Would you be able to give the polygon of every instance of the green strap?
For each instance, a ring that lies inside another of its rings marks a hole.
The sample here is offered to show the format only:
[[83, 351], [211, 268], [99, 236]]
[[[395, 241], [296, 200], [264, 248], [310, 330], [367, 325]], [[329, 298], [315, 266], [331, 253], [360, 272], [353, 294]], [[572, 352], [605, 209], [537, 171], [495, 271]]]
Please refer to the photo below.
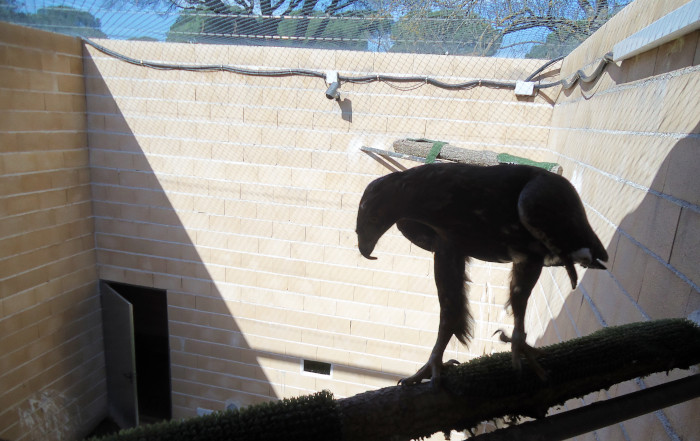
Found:
[[433, 144], [426, 158], [426, 163], [429, 164], [435, 162], [435, 161], [444, 145], [446, 144], [446, 142], [438, 141], [433, 141]]
[[432, 143], [431, 149], [426, 157], [425, 163], [429, 164], [434, 163], [442, 149], [447, 143], [442, 141], [437, 141], [424, 138], [414, 139], [409, 137], [408, 141], [421, 142], [428, 142]]
[[525, 158], [505, 153], [501, 153], [497, 155], [497, 162], [504, 164], [521, 164], [533, 166], [545, 169], [551, 171], [560, 164], [549, 162], [538, 162]]
[[[525, 158], [505, 153], [501, 153], [497, 155], [497, 163], [506, 164], [523, 164], [542, 168], [549, 171], [553, 171], [560, 164], [552, 162], [538, 162]], [[424, 138], [408, 138], [409, 141], [420, 142], [428, 142], [432, 143], [432, 146], [426, 157], [425, 162], [427, 164], [434, 163], [441, 151], [446, 142], [432, 140]]]

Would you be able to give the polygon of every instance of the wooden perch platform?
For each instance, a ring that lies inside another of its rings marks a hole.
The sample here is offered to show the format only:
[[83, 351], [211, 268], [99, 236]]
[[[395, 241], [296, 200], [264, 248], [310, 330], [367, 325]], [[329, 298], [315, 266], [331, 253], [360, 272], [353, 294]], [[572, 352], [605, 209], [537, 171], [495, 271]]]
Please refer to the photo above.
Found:
[[[547, 382], [541, 382], [524, 360], [522, 373], [513, 371], [510, 351], [478, 358], [446, 370], [441, 389], [435, 390], [427, 383], [411, 386], [395, 386], [362, 393], [352, 397], [336, 400], [326, 391], [312, 395], [253, 406], [237, 411], [228, 411], [181, 421], [173, 421], [127, 430], [103, 439], [114, 440], [276, 440], [280, 438], [287, 440], [399, 441], [428, 436], [436, 432], [469, 429], [483, 421], [512, 416], [544, 417], [549, 408], [632, 379], [677, 368], [686, 369], [700, 362], [700, 327], [685, 319], [668, 319], [607, 328], [587, 336], [544, 347], [538, 360], [548, 374]], [[687, 400], [700, 395], [700, 376], [688, 377], [677, 395], [655, 403], [662, 407]], [[556, 415], [527, 424], [536, 424], [560, 416]], [[646, 413], [657, 409], [644, 407], [641, 412]], [[611, 424], [608, 420], [592, 429]], [[490, 439], [531, 439], [502, 437]], [[605, 405], [605, 401], [588, 406]], [[493, 433], [506, 433], [506, 428]]]
[[419, 162], [440, 162], [449, 161], [476, 165], [487, 166], [502, 164], [524, 164], [539, 167], [560, 175], [564, 172], [560, 164], [549, 162], [539, 162], [513, 155], [485, 150], [474, 150], [458, 147], [442, 142], [424, 139], [400, 139], [393, 143], [394, 152], [363, 146], [360, 150], [370, 153], [376, 154]]

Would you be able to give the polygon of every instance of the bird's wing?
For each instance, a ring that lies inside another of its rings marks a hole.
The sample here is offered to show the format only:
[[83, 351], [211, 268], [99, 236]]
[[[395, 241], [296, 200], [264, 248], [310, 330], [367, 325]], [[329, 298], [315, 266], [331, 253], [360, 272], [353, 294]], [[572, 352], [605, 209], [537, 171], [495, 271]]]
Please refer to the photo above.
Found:
[[590, 227], [587, 220], [584, 209], [576, 191], [566, 179], [551, 173], [547, 173], [535, 177], [524, 186], [519, 196], [518, 203], [518, 214], [521, 222], [534, 237], [539, 240], [554, 254], [558, 256], [570, 253], [581, 246], [586, 246], [586, 241]]
[[526, 184], [520, 194], [518, 202], [518, 212], [521, 222], [534, 237], [544, 244], [547, 249], [560, 260], [561, 264], [566, 268], [573, 290], [577, 284], [577, 275], [571, 253], [580, 247], [589, 246], [588, 241], [590, 227], [586, 218], [585, 211], [575, 190], [567, 180], [556, 175], [543, 174], [534, 178]]
[[401, 219], [396, 224], [399, 230], [409, 241], [423, 249], [431, 252], [435, 252], [435, 242], [437, 235], [435, 231], [430, 227], [422, 223], [416, 221], [405, 219]]

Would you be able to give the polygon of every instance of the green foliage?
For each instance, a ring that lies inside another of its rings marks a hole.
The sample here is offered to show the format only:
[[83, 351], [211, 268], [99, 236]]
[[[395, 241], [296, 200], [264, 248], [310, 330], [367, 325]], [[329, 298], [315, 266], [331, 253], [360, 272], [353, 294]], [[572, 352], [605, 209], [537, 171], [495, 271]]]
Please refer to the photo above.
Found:
[[[598, 9], [592, 8], [589, 1], [580, 2], [577, 6], [558, 0], [555, 8], [529, 10], [523, 5], [504, 4], [478, 0], [469, 4], [449, 2], [417, 2], [406, 0], [386, 3], [366, 2], [348, 0], [339, 8], [335, 2], [326, 3], [315, 0], [300, 0], [296, 2], [243, 1], [232, 7], [220, 0], [183, 0], [194, 8], [185, 9], [168, 36], [168, 41], [247, 44], [362, 50], [388, 50], [392, 52], [492, 56], [500, 49], [504, 34], [538, 29], [550, 31], [546, 43], [534, 46], [526, 57], [551, 59], [568, 53], [612, 16], [620, 2]], [[511, 45], [531, 45], [531, 37], [524, 41], [515, 41]], [[262, 15], [253, 7], [259, 5]]]
[[101, 21], [89, 13], [78, 9], [66, 6], [56, 6], [38, 9], [36, 13], [32, 14], [28, 14], [19, 12], [16, 0], [0, 0], [0, 20], [8, 21], [53, 32], [71, 35], [76, 35], [88, 37], [103, 38], [107, 36], [101, 30]]
[[[673, 368], [686, 369], [700, 361], [700, 327], [685, 319], [662, 319], [653, 321], [637, 322], [601, 329], [586, 336], [565, 341], [542, 348], [543, 355], [537, 358], [540, 364], [548, 373], [549, 384], [563, 384], [579, 378], [589, 383], [598, 378], [602, 381], [610, 380], [612, 371], [628, 372], [631, 378]], [[445, 380], [450, 390], [457, 394], [475, 396], [533, 394], [543, 386], [533, 370], [524, 365], [521, 377], [512, 375], [511, 353], [502, 352], [477, 358], [456, 367], [451, 367]], [[587, 384], [576, 384], [569, 387], [585, 387]]]
[[288, 441], [322, 441], [340, 439], [340, 417], [332, 394], [326, 390], [315, 394], [254, 405], [238, 410], [218, 412], [208, 415], [182, 420], [175, 420], [133, 428], [100, 438], [99, 441], [139, 441], [143, 440], [156, 441], [227, 441], [231, 440], [242, 441], [277, 441], [281, 439]]
[[212, 43], [236, 43], [246, 39], [244, 35], [251, 33], [251, 28], [255, 29], [256, 25], [261, 19], [246, 15], [241, 8], [233, 7], [229, 8], [226, 14], [218, 14], [205, 7], [198, 7], [184, 9], [169, 30], [166, 36], [167, 42]]
[[360, 11], [341, 13], [332, 17], [320, 12], [315, 12], [309, 16], [302, 16], [302, 11], [296, 11], [284, 17], [262, 17], [248, 14], [242, 9], [233, 7], [225, 14], [218, 14], [204, 7], [185, 9], [168, 32], [166, 41], [175, 42], [238, 44], [293, 46], [321, 48], [366, 50], [368, 38], [381, 32], [387, 32], [390, 28], [390, 20], [371, 17]]
[[71, 35], [78, 35], [88, 37], [103, 38], [107, 36], [100, 29], [101, 25], [100, 20], [88, 12], [66, 6], [56, 6], [39, 9], [35, 14], [27, 15], [28, 20], [26, 24], [44, 30]]
[[289, 17], [282, 20], [277, 29], [277, 34], [283, 38], [281, 44], [287, 46], [297, 46], [332, 49], [366, 50], [368, 42], [372, 37], [390, 31], [391, 23], [389, 19], [368, 14], [368, 11], [360, 11], [356, 10], [339, 14], [331, 17], [318, 11], [308, 17], [302, 17], [301, 11], [294, 11]]
[[146, 36], [143, 36], [139, 37], [134, 37], [127, 39], [130, 41], [138, 41], [155, 42], [160, 41], [157, 39], [152, 37]]
[[[523, 52], [532, 46], [533, 30], [550, 32], [543, 44], [533, 46], [526, 57], [550, 59], [568, 53], [624, 6], [630, 0], [582, 0], [575, 2], [564, 0], [513, 2], [507, 0], [441, 1], [393, 0], [387, 2], [357, 0], [104, 0], [102, 7], [119, 14], [126, 7], [154, 13], [180, 11], [179, 16], [166, 35], [166, 41], [177, 42], [288, 46], [334, 49], [373, 50], [397, 52], [491, 56], [499, 50], [504, 35], [525, 32], [527, 36], [510, 40], [509, 47], [523, 45]], [[23, 3], [19, 0], [0, 0], [0, 19], [56, 32], [89, 37], [105, 37], [99, 20], [88, 12], [65, 6], [48, 7], [31, 14], [22, 11]]]
[[454, 9], [405, 14], [397, 23], [388, 15], [369, 9], [355, 9], [331, 15], [321, 11], [314, 11], [306, 16], [302, 10], [296, 10], [283, 17], [263, 17], [251, 15], [239, 8], [232, 8], [225, 14], [218, 14], [204, 7], [185, 9], [169, 31], [167, 41], [202, 43], [225, 43], [306, 47], [333, 49], [367, 50], [369, 41], [391, 35], [394, 44], [390, 51], [420, 53], [486, 55], [493, 55], [499, 47], [502, 36], [490, 23], [475, 14], [465, 15]]
[[0, 0], [0, 20], [5, 21], [11, 22], [25, 14], [18, 13], [19, 5], [17, 0]]
[[389, 51], [397, 52], [486, 56], [494, 54], [499, 47], [502, 39], [502, 34], [492, 27], [490, 23], [473, 13], [461, 17], [459, 12], [451, 9], [435, 11], [414, 13], [409, 13], [399, 19], [392, 29], [392, 38], [394, 44]]
[[175, 22], [170, 28], [166, 36], [166, 42], [195, 42], [200, 36], [204, 29], [204, 24], [208, 18], [206, 9], [200, 8], [189, 8], [182, 11]]
[[551, 59], [567, 55], [583, 41], [587, 38], [588, 34], [573, 32], [569, 30], [558, 29], [552, 32], [547, 35], [545, 43], [536, 45], [526, 54], [526, 58], [545, 59]]

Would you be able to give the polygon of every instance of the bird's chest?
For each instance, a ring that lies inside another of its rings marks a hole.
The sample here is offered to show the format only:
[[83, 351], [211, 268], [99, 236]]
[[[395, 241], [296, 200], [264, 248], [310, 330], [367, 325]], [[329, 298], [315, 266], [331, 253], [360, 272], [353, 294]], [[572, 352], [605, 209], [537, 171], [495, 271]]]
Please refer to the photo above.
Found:
[[495, 262], [510, 262], [518, 259], [518, 256], [544, 252], [542, 245], [531, 235], [520, 221], [516, 213], [500, 212], [495, 213], [477, 210], [466, 216], [441, 216], [433, 227], [442, 241], [458, 248], [466, 255], [481, 260]]

